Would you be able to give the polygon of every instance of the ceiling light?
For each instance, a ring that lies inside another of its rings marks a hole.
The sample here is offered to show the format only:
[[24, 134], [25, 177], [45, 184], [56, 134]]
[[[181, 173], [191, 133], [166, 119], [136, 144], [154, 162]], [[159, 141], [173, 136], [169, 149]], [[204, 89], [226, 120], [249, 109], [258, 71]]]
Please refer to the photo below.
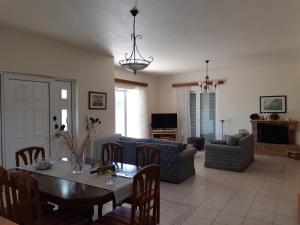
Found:
[[123, 69], [125, 69], [129, 71], [132, 71], [135, 75], [137, 71], [145, 69], [153, 60], [153, 57], [149, 57], [149, 60], [145, 60], [141, 55], [138, 49], [136, 44], [136, 40], [137, 38], [142, 39], [142, 36], [137, 34], [136, 36], [135, 31], [135, 18], [139, 11], [138, 11], [136, 7], [134, 7], [134, 8], [130, 10], [130, 12], [134, 19], [133, 20], [133, 32], [131, 35], [131, 40], [133, 40], [133, 49], [129, 57], [128, 58], [128, 53], [125, 54], [125, 59], [119, 61], [119, 63]]
[[206, 74], [205, 81], [203, 82], [199, 82], [199, 84], [201, 91], [202, 92], [206, 93], [215, 92], [217, 86], [217, 82], [215, 81], [211, 81], [209, 80], [208, 71], [208, 66], [209, 60], [204, 61], [206, 62]]

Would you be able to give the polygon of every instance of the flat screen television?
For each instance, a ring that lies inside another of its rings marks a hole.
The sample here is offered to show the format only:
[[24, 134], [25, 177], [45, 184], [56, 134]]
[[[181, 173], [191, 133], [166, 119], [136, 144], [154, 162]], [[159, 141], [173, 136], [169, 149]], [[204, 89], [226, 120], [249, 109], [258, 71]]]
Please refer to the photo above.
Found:
[[175, 113], [158, 113], [156, 114], [152, 114], [151, 121], [151, 125], [152, 129], [173, 129], [177, 128], [177, 114]]

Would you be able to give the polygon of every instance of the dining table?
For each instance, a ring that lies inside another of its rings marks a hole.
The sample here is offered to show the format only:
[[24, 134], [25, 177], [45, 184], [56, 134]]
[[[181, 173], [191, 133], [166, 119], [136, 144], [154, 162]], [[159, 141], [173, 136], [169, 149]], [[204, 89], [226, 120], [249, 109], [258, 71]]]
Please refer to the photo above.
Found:
[[0, 217], [0, 224], [3, 225], [19, 225], [14, 222], [8, 219], [1, 216]]
[[[52, 167], [47, 170], [36, 170], [33, 165], [21, 166], [9, 171], [11, 172], [20, 170], [29, 172], [32, 176], [38, 180], [41, 199], [62, 207], [98, 206], [98, 218], [101, 218], [102, 214], [102, 205], [111, 201], [118, 203], [125, 199], [131, 195], [133, 178], [137, 171], [137, 167], [134, 165], [119, 163], [115, 163], [118, 171], [113, 175], [109, 173], [99, 175], [98, 173], [90, 173], [95, 166], [95, 162], [91, 160], [86, 160], [87, 164], [84, 165], [82, 173], [78, 174], [72, 174], [70, 163], [68, 160], [57, 160], [52, 163]], [[101, 166], [104, 163], [96, 164]]]

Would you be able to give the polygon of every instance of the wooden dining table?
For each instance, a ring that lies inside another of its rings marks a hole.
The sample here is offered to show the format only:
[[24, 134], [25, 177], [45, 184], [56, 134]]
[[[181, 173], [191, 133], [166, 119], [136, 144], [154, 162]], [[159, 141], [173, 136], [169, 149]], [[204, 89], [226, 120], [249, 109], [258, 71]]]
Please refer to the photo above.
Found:
[[19, 225], [14, 222], [10, 220], [8, 220], [8, 219], [1, 216], [0, 217], [0, 224], [3, 225]]
[[[87, 206], [91, 206], [98, 205], [98, 218], [102, 217], [102, 205], [111, 201], [114, 201], [114, 192], [103, 188], [93, 186], [64, 179], [56, 177], [43, 174], [36, 172], [30, 171], [31, 175], [38, 180], [41, 199], [64, 207], [74, 207]], [[9, 170], [9, 172], [20, 171], [18, 168]], [[129, 165], [134, 168], [136, 166], [131, 165]]]

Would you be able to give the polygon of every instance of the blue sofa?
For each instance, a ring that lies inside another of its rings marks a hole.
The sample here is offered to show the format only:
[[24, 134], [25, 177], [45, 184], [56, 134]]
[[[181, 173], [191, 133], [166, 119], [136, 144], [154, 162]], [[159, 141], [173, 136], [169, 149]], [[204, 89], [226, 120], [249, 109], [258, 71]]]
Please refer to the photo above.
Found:
[[[211, 143], [205, 144], [204, 148], [205, 150], [205, 167], [221, 169], [236, 171], [244, 171], [254, 160], [254, 141], [253, 134], [249, 135], [243, 136], [236, 140], [235, 139], [236, 143], [229, 143], [229, 144], [222, 141], [212, 141]], [[226, 141], [227, 142], [227, 138]]]
[[149, 138], [140, 139], [125, 137], [121, 137], [115, 142], [123, 146], [123, 159], [124, 163], [135, 164], [136, 160], [136, 146], [144, 144], [152, 144], [159, 148], [161, 153], [161, 164], [160, 162], [161, 170], [161, 180], [172, 183], [179, 183], [191, 176], [195, 174], [194, 159], [194, 155], [196, 151], [194, 147], [186, 148], [186, 145], [180, 142], [157, 139], [153, 139]]

